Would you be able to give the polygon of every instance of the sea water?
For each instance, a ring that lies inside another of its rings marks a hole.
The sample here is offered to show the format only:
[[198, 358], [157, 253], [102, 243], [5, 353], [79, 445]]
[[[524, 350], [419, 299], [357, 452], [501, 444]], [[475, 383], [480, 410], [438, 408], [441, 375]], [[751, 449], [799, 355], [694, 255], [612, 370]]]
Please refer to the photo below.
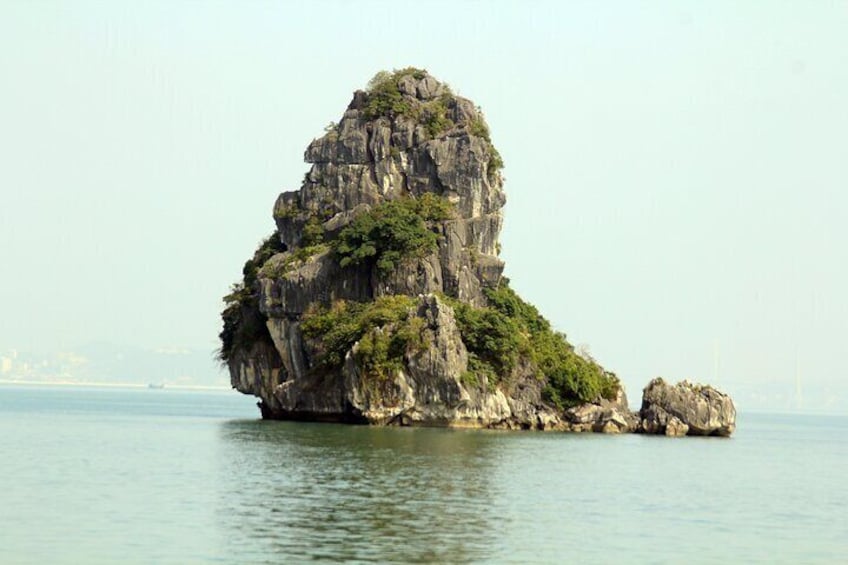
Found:
[[193, 392], [62, 387], [21, 387], [4, 385], [0, 395], [0, 563], [293, 563], [317, 560], [353, 562], [606, 563], [827, 563], [848, 561], [848, 417], [740, 414], [736, 434], [730, 439], [392, 428], [261, 421], [251, 399], [232, 392]]

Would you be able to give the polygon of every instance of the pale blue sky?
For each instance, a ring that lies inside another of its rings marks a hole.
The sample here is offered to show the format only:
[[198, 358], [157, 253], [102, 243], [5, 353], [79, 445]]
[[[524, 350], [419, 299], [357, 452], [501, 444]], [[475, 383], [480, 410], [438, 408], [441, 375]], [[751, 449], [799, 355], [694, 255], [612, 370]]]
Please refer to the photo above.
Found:
[[426, 68], [483, 107], [506, 166], [508, 200], [502, 250], [513, 285], [577, 344], [586, 343], [602, 363], [622, 376], [633, 398], [653, 375], [713, 381], [744, 399], [762, 385], [773, 395], [793, 393], [797, 361], [807, 395], [848, 392], [844, 356], [848, 327], [846, 244], [848, 240], [848, 2], [301, 2], [3, 2], [0, 6], [0, 273], [0, 349], [60, 349], [99, 339], [140, 345], [215, 348], [220, 300], [259, 240], [273, 230], [271, 207], [278, 192], [297, 188], [306, 169], [302, 152], [377, 70], [412, 65]]

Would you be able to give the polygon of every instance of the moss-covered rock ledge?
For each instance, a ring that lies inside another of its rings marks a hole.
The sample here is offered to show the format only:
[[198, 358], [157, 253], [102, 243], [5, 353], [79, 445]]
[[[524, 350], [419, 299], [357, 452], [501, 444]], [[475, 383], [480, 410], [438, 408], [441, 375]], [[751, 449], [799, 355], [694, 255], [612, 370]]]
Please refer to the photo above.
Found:
[[639, 414], [631, 414], [619, 379], [592, 359], [579, 355], [539, 312], [510, 289], [499, 254], [504, 202], [501, 156], [494, 147], [481, 109], [422, 70], [412, 68], [376, 74], [365, 91], [357, 91], [339, 122], [328, 125], [323, 136], [310, 143], [304, 156], [311, 165], [299, 190], [281, 193], [273, 208], [276, 229], [244, 265], [243, 278], [225, 299], [220, 357], [228, 366], [235, 389], [259, 397], [263, 417], [364, 423], [619, 432], [641, 430], [664, 434], [670, 418], [648, 430]]

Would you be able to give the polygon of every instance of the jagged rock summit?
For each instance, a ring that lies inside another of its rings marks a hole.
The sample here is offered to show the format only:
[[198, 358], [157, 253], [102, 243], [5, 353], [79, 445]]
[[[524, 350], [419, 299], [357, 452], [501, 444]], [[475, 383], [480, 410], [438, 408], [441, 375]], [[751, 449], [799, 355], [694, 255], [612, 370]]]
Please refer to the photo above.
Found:
[[306, 148], [305, 159], [311, 166], [299, 190], [281, 193], [272, 210], [277, 229], [244, 265], [242, 280], [225, 299], [221, 353], [236, 390], [257, 396], [263, 417], [384, 424], [550, 429], [613, 432], [638, 431], [642, 419], [630, 412], [619, 380], [591, 359], [580, 355], [534, 308], [517, 297], [504, 277], [499, 242], [505, 199], [501, 158], [493, 144], [481, 109], [422, 70], [410, 68], [376, 75], [365, 90], [357, 91], [338, 124], [333, 123]]

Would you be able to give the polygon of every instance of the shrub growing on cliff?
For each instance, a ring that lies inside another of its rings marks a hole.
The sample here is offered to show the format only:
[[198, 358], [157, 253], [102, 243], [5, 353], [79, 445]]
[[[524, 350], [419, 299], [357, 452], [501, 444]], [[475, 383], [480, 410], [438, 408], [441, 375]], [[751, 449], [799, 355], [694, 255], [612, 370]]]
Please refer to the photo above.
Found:
[[382, 378], [386, 376], [394, 369], [400, 368], [403, 356], [409, 348], [418, 348], [422, 346], [421, 332], [424, 320], [414, 315], [415, 298], [403, 295], [380, 297], [371, 302], [364, 303], [345, 301], [338, 301], [329, 308], [319, 308], [305, 314], [301, 326], [304, 336], [317, 342], [321, 346], [317, 366], [324, 369], [337, 370], [342, 367], [346, 354], [356, 342], [360, 342], [357, 359], [360, 368], [367, 375]]
[[594, 401], [600, 397], [613, 398], [619, 386], [618, 379], [591, 360], [582, 358], [567, 341], [565, 335], [552, 329], [549, 321], [542, 316], [534, 306], [524, 301], [506, 284], [501, 284], [498, 288], [487, 290], [486, 294], [491, 307], [517, 321], [518, 325], [524, 329], [529, 339], [531, 358], [538, 370], [539, 376], [547, 379], [547, 385], [544, 391], [544, 397], [560, 408], [577, 403]]
[[495, 145], [490, 145], [490, 157], [487, 166], [488, 176], [490, 181], [496, 178], [496, 174], [504, 167], [504, 163], [500, 154], [494, 146]]
[[272, 262], [267, 262], [260, 270], [258, 274], [259, 278], [277, 278], [284, 277], [293, 270], [301, 266], [312, 259], [312, 258], [329, 250], [329, 245], [321, 243], [305, 247], [300, 247], [285, 255], [280, 261]]
[[264, 317], [259, 311], [258, 300], [255, 293], [246, 290], [241, 284], [233, 285], [232, 292], [224, 298], [226, 306], [222, 313], [223, 327], [219, 335], [221, 343], [217, 356], [220, 361], [227, 362], [238, 349], [249, 350], [252, 345], [264, 339], [270, 340]]
[[402, 115], [409, 115], [415, 108], [412, 101], [405, 98], [401, 92], [398, 83], [405, 76], [410, 75], [417, 80], [425, 77], [426, 71], [411, 67], [404, 69], [392, 71], [380, 71], [369, 81], [366, 92], [368, 96], [364, 111], [365, 119], [375, 119], [382, 116], [392, 118]]
[[420, 199], [404, 198], [381, 203], [368, 212], [358, 215], [331, 243], [341, 267], [372, 264], [383, 274], [389, 273], [404, 260], [423, 257], [437, 248], [438, 237], [427, 223], [445, 220], [452, 216], [452, 206], [448, 201], [427, 192]]
[[266, 261], [276, 254], [285, 251], [286, 247], [281, 241], [279, 233], [276, 231], [261, 242], [254, 254], [252, 258], [245, 262], [242, 270], [243, 278], [242, 285], [244, 289], [251, 292], [255, 290], [255, 285], [258, 280], [259, 271]]
[[[494, 179], [496, 173], [501, 170], [504, 166], [503, 160], [500, 154], [492, 143], [489, 129], [481, 117], [477, 116], [468, 126], [468, 130], [470, 134], [483, 138], [488, 144], [490, 156], [487, 165], [488, 175], [491, 181]], [[478, 107], [478, 112], [481, 110]]]
[[517, 365], [520, 355], [529, 350], [526, 338], [516, 320], [492, 308], [476, 308], [456, 300], [454, 308], [462, 338], [478, 369], [490, 376], [495, 374], [498, 381], [506, 379]]
[[507, 379], [521, 361], [529, 362], [535, 369], [539, 378], [547, 381], [543, 394], [545, 399], [561, 409], [578, 403], [594, 401], [599, 397], [613, 398], [618, 388], [618, 379], [595, 363], [578, 355], [567, 341], [564, 334], [554, 331], [549, 323], [534, 306], [522, 300], [504, 281], [499, 287], [485, 291], [489, 306], [485, 308], [477, 308], [448, 298], [454, 308], [461, 335], [470, 355], [469, 370], [500, 382]]
[[303, 228], [302, 234], [301, 245], [304, 247], [309, 247], [321, 244], [324, 240], [324, 230], [321, 221], [314, 215], [310, 216]]
[[454, 127], [454, 122], [448, 117], [449, 107], [452, 97], [450, 93], [446, 93], [441, 95], [438, 99], [431, 101], [422, 105], [420, 114], [419, 121], [426, 129], [430, 136], [435, 137], [442, 133], [447, 131]]
[[448, 105], [452, 99], [452, 95], [448, 86], [443, 84], [445, 90], [444, 94], [438, 98], [424, 103], [410, 96], [405, 96], [400, 90], [399, 83], [405, 76], [410, 76], [417, 80], [424, 78], [427, 74], [425, 70], [412, 67], [393, 71], [379, 71], [369, 82], [366, 91], [367, 97], [363, 111], [364, 118], [371, 120], [381, 117], [393, 119], [403, 115], [423, 125], [430, 135], [434, 137], [452, 128], [455, 124], [448, 118]]
[[243, 280], [232, 287], [230, 293], [224, 297], [225, 307], [222, 313], [223, 327], [219, 335], [221, 345], [217, 355], [220, 361], [227, 362], [238, 348], [246, 348], [266, 337], [270, 340], [264, 318], [259, 311], [257, 289], [259, 270], [270, 257], [285, 250], [285, 247], [280, 240], [279, 233], [275, 231], [259, 245], [252, 258], [245, 262], [242, 270]]

